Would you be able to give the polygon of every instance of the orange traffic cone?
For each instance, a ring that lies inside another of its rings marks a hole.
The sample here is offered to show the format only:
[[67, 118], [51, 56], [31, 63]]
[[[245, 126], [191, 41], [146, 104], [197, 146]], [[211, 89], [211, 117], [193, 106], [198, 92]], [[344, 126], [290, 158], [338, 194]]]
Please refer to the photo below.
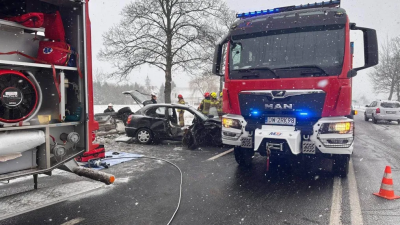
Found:
[[386, 166], [384, 174], [382, 181], [381, 187], [379, 193], [373, 193], [374, 195], [391, 200], [397, 199], [400, 198], [400, 196], [396, 196], [394, 193], [392, 176], [391, 172], [391, 168], [390, 166]]

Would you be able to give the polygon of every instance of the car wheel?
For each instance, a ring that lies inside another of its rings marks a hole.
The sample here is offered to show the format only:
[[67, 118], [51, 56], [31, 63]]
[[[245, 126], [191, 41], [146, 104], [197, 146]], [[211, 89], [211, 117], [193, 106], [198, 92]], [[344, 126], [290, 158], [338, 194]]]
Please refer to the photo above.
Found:
[[364, 119], [365, 121], [369, 121], [369, 119], [366, 114], [365, 112], [364, 115]]
[[400, 120], [397, 121], [398, 125], [400, 125]]
[[142, 128], [138, 130], [136, 134], [136, 139], [139, 143], [144, 144], [150, 144], [152, 141], [153, 137], [152, 133], [149, 129], [145, 128]]
[[372, 120], [374, 124], [377, 124], [377, 120], [374, 116], [373, 114], [372, 116]]
[[333, 167], [332, 169], [334, 174], [341, 177], [346, 177], [349, 171], [349, 162], [350, 156], [348, 155], [336, 155], [333, 162]]
[[241, 166], [246, 167], [250, 167], [252, 163], [252, 160], [254, 155], [254, 151], [251, 149], [242, 148], [238, 146], [237, 145], [234, 149], [234, 153], [236, 162]]

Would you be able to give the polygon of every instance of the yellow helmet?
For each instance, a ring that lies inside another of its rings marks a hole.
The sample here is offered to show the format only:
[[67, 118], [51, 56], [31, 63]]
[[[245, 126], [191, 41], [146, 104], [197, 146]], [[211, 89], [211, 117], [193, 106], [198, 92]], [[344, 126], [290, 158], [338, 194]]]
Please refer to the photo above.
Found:
[[216, 92], [212, 92], [211, 95], [212, 98], [217, 98], [217, 96]]
[[223, 92], [220, 92], [220, 97], [223, 97]]

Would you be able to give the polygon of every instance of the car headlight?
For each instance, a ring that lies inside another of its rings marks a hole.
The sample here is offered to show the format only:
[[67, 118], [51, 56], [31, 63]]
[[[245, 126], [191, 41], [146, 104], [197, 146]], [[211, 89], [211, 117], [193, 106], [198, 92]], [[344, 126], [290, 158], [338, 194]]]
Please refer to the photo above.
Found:
[[353, 133], [353, 122], [340, 122], [336, 123], [323, 123], [319, 131], [320, 134], [327, 134], [331, 133], [344, 134], [349, 134]]
[[223, 117], [222, 122], [223, 127], [228, 128], [230, 128], [241, 129], [241, 125], [239, 120], [235, 119], [224, 118]]

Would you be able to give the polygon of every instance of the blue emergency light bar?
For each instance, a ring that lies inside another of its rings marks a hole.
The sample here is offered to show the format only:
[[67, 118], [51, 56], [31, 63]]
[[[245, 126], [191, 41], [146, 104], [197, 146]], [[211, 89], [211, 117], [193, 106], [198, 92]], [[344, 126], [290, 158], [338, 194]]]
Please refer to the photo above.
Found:
[[318, 2], [306, 4], [305, 5], [291, 6], [277, 8], [265, 10], [251, 12], [236, 14], [236, 18], [240, 18], [241, 19], [258, 16], [262, 15], [278, 13], [282, 12], [293, 11], [297, 10], [314, 8], [329, 7], [335, 7], [340, 6], [340, 0], [333, 0], [329, 1], [325, 1], [317, 3]]

